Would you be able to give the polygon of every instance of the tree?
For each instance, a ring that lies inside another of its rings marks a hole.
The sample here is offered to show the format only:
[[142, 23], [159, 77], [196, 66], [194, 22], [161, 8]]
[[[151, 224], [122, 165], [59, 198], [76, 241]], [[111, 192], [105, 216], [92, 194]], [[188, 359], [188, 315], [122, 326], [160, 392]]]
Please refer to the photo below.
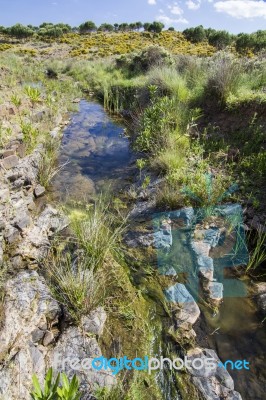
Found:
[[209, 43], [210, 44], [214, 46], [218, 49], [220, 50], [223, 49], [228, 46], [232, 43], [232, 37], [229, 33], [229, 32], [223, 30], [221, 31], [216, 31], [210, 35], [208, 39]]
[[168, 31], [175, 31], [175, 28], [171, 26], [171, 27], [168, 28]]
[[40, 31], [37, 33], [41, 36], [49, 38], [55, 38], [55, 39], [60, 37], [63, 36], [64, 32], [63, 31], [59, 26], [53, 25], [51, 26], [46, 26], [46, 28], [42, 28], [38, 30]]
[[164, 28], [164, 24], [160, 22], [156, 21], [155, 21], [149, 26], [148, 31], [156, 33], [161, 33], [162, 29]]
[[244, 33], [240, 33], [237, 37], [235, 42], [236, 50], [241, 53], [247, 51], [247, 50], [252, 48], [254, 44], [254, 42], [251, 35]]
[[123, 32], [129, 30], [129, 24], [127, 23], [122, 23], [120, 24], [118, 30]]
[[258, 30], [258, 31], [252, 34], [251, 35], [251, 39], [253, 43], [255, 51], [259, 51], [265, 49], [266, 49], [266, 30]]
[[87, 21], [83, 23], [79, 26], [79, 32], [82, 34], [90, 33], [97, 30], [97, 28], [94, 22], [92, 21]]
[[145, 31], [149, 31], [149, 29], [151, 25], [152, 24], [147, 22], [143, 24], [143, 27]]
[[119, 27], [119, 25], [120, 24], [116, 23], [114, 25], [114, 30], [117, 31], [118, 31]]
[[59, 23], [55, 25], [57, 27], [61, 29], [62, 29], [62, 30], [64, 34], [67, 33], [71, 32], [72, 30], [71, 26], [67, 24], [63, 23]]
[[142, 27], [143, 29], [143, 25], [142, 22], [139, 21], [135, 23], [136, 27], [136, 29], [139, 31]]
[[114, 31], [114, 26], [110, 24], [106, 23], [103, 23], [103, 25], [102, 23], [98, 29], [98, 31], [106, 32], [110, 32]]
[[10, 27], [9, 31], [10, 35], [14, 36], [18, 38], [26, 38], [31, 37], [34, 33], [34, 31], [26, 26], [18, 23]]
[[183, 34], [187, 40], [191, 41], [192, 43], [196, 43], [203, 42], [207, 37], [204, 29], [202, 25], [200, 25], [194, 28], [189, 28], [183, 31]]

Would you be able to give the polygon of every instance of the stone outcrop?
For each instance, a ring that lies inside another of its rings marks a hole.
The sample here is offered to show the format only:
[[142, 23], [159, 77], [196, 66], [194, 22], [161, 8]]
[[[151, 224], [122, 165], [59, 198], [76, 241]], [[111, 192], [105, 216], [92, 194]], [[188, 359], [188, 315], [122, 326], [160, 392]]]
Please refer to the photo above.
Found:
[[[187, 352], [187, 357], [190, 362], [193, 362], [194, 359], [201, 359], [204, 368], [197, 369], [192, 366], [189, 370], [189, 372], [192, 376], [192, 381], [202, 394], [206, 400], [242, 400], [241, 396], [238, 392], [234, 391], [234, 383], [232, 378], [228, 372], [221, 363], [215, 351], [208, 349], [195, 348]], [[215, 360], [215, 368], [208, 368], [208, 364], [206, 362], [206, 358], [211, 358]]]

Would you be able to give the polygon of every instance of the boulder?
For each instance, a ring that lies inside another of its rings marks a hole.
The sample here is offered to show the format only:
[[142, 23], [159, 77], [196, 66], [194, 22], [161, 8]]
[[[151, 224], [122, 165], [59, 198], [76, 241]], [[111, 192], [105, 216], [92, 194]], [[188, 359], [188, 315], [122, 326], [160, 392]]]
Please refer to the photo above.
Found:
[[[75, 327], [70, 327], [61, 336], [56, 344], [56, 346], [48, 352], [48, 364], [53, 367], [55, 372], [65, 372], [70, 379], [75, 373], [80, 381], [81, 390], [85, 393], [91, 393], [96, 386], [109, 387], [116, 383], [116, 379], [110, 370], [104, 370], [97, 371], [92, 368], [91, 365], [92, 360], [101, 356], [102, 354], [98, 344], [95, 338], [84, 336], [79, 328]], [[85, 359], [89, 361], [90, 368], [82, 368], [81, 362]], [[76, 369], [74, 370], [71, 363], [75, 359], [79, 360]]]
[[38, 198], [44, 195], [46, 190], [43, 186], [39, 185], [38, 184], [34, 190], [34, 193], [36, 197], [37, 198]]
[[1, 161], [2, 167], [7, 170], [11, 169], [15, 167], [19, 164], [19, 158], [15, 155], [11, 155], [5, 158]]
[[177, 305], [177, 312], [175, 313], [176, 323], [178, 327], [183, 327], [188, 324], [192, 325], [196, 322], [200, 315], [200, 310], [197, 304], [191, 295], [183, 284], [178, 283], [166, 290], [165, 292], [167, 300]]
[[[200, 359], [203, 365], [200, 369], [200, 362], [198, 361], [195, 369], [195, 364], [189, 368], [189, 373], [193, 376], [192, 380], [194, 384], [201, 392], [206, 400], [241, 400], [241, 396], [238, 392], [234, 391], [234, 383], [232, 378], [226, 369], [224, 368], [215, 351], [208, 349], [195, 348], [187, 351], [187, 359], [191, 362], [196, 359]], [[212, 358], [214, 363], [214, 367], [210, 368], [206, 362], [207, 358]]]
[[93, 311], [87, 316], [82, 317], [81, 322], [82, 329], [87, 333], [91, 333], [99, 336], [102, 335], [107, 317], [107, 315], [103, 307], [99, 307]]

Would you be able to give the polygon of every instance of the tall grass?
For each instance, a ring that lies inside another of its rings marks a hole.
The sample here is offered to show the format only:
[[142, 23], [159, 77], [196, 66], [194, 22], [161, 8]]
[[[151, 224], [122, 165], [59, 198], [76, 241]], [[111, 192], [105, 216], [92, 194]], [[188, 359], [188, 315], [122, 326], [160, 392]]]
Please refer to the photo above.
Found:
[[84, 251], [87, 268], [94, 271], [101, 267], [108, 257], [110, 258], [118, 256], [120, 249], [120, 239], [125, 226], [125, 221], [114, 213], [109, 211], [110, 204], [106, 203], [103, 198], [100, 198], [95, 205], [89, 205], [83, 210], [72, 210], [69, 215], [71, 223], [71, 227], [74, 234], [74, 239], [79, 247]]
[[82, 255], [74, 259], [69, 252], [64, 253], [59, 251], [58, 253], [50, 255], [45, 262], [46, 271], [49, 278], [52, 290], [59, 301], [66, 306], [73, 318], [78, 322], [82, 316], [87, 314], [103, 302], [105, 297], [104, 288], [102, 284], [102, 278], [96, 273], [94, 271], [87, 268], [87, 262], [84, 256]]
[[249, 261], [246, 270], [247, 272], [256, 269], [264, 263], [265, 263], [266, 259], [266, 232], [263, 232], [263, 230], [259, 230], [256, 234], [254, 238], [249, 237], [251, 243], [255, 244], [254, 245], [249, 257]]

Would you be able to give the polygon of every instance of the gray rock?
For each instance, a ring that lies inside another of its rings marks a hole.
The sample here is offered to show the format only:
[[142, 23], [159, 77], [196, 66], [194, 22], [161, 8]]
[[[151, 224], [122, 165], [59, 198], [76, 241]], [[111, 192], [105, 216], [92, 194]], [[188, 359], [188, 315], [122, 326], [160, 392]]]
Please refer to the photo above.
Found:
[[9, 226], [6, 230], [5, 234], [5, 238], [6, 240], [9, 244], [13, 244], [14, 243], [20, 239], [20, 235], [19, 231], [15, 227]]
[[53, 333], [49, 331], [48, 330], [45, 334], [44, 338], [43, 339], [43, 345], [46, 346], [47, 346], [54, 342], [55, 339]]
[[[88, 360], [90, 366], [93, 359], [102, 355], [98, 344], [95, 338], [91, 338], [83, 335], [80, 329], [76, 327], [70, 327], [59, 339], [54, 349], [51, 349], [48, 353], [48, 365], [52, 366], [55, 372], [64, 371], [70, 379], [75, 373], [80, 381], [81, 390], [85, 393], [91, 393], [93, 388], [97, 385], [101, 387], [105, 386], [110, 387], [116, 383], [116, 379], [110, 370], [104, 370], [96, 371], [91, 367], [87, 369], [82, 368], [81, 363], [84, 359]], [[70, 364], [73, 359], [78, 359], [77, 371], [73, 369]]]
[[164, 275], [169, 276], [176, 276], [177, 274], [177, 273], [173, 267], [172, 267], [164, 273]]
[[177, 211], [171, 212], [171, 218], [179, 218], [183, 219], [185, 223], [187, 226], [191, 225], [192, 221], [194, 217], [194, 209], [191, 207], [185, 207]]
[[199, 257], [198, 257], [197, 261], [199, 268], [199, 274], [204, 278], [209, 281], [211, 281], [213, 280], [214, 270], [213, 259], [210, 257], [205, 256], [201, 256]]
[[18, 348], [23, 348], [31, 337], [31, 333], [35, 330], [44, 319], [50, 321], [50, 324], [56, 323], [61, 311], [58, 303], [52, 297], [43, 279], [34, 271], [29, 272], [24, 271], [19, 273], [16, 277], [7, 281], [5, 288], [6, 295], [2, 320], [2, 326], [0, 332], [0, 347], [1, 351], [0, 356], [6, 356], [10, 360]]
[[10, 193], [8, 187], [5, 188], [1, 190], [0, 191], [0, 202], [2, 203], [7, 202], [10, 198]]
[[5, 367], [0, 370], [0, 398], [4, 400], [31, 400], [30, 393], [32, 389], [32, 378], [33, 374], [36, 374], [40, 382], [44, 382], [45, 368], [45, 355], [39, 349], [29, 342], [21, 349], [17, 350], [15, 355], [12, 360], [5, 363]]
[[34, 344], [42, 341], [45, 334], [46, 333], [42, 330], [38, 328], [34, 330], [31, 334], [31, 339]]
[[102, 306], [97, 308], [97, 309], [91, 312], [89, 316], [82, 317], [81, 324], [83, 330], [88, 333], [92, 333], [100, 336], [103, 333], [104, 327], [107, 317], [106, 313]]
[[209, 286], [210, 295], [210, 299], [217, 300], [217, 301], [221, 301], [223, 298], [223, 284], [218, 282], [211, 282]]
[[204, 238], [204, 242], [210, 244], [211, 247], [216, 247], [219, 241], [220, 237], [220, 230], [217, 228], [213, 228], [205, 231]]
[[[217, 355], [214, 350], [206, 349], [195, 348], [188, 351], [187, 356], [190, 361], [193, 361], [194, 359], [198, 359], [202, 360], [203, 364], [203, 368], [197, 369], [193, 366], [189, 369], [189, 373], [193, 376], [192, 380], [195, 385], [200, 391], [203, 395], [206, 400], [219, 400], [223, 399], [228, 400], [241, 400], [241, 396], [238, 392], [234, 391], [234, 383], [232, 378], [228, 372], [224, 367], [220, 365], [221, 363]], [[214, 368], [210, 368], [206, 367], [206, 358], [210, 358], [214, 359]], [[196, 365], [199, 367], [200, 364]]]
[[27, 214], [26, 214], [22, 216], [15, 222], [16, 227], [22, 232], [29, 227], [32, 221], [30, 216]]
[[176, 320], [177, 326], [181, 327], [188, 323], [192, 325], [196, 322], [200, 315], [200, 310], [197, 304], [191, 295], [183, 284], [177, 283], [176, 285], [172, 286], [165, 291], [165, 293], [167, 300], [178, 305], [178, 311], [176, 314]]
[[16, 155], [12, 155], [5, 158], [1, 161], [1, 163], [4, 169], [8, 170], [13, 168], [16, 167], [19, 163], [19, 159]]
[[42, 186], [41, 185], [37, 185], [35, 189], [34, 188], [34, 193], [37, 198], [38, 198], [45, 194], [46, 189]]

